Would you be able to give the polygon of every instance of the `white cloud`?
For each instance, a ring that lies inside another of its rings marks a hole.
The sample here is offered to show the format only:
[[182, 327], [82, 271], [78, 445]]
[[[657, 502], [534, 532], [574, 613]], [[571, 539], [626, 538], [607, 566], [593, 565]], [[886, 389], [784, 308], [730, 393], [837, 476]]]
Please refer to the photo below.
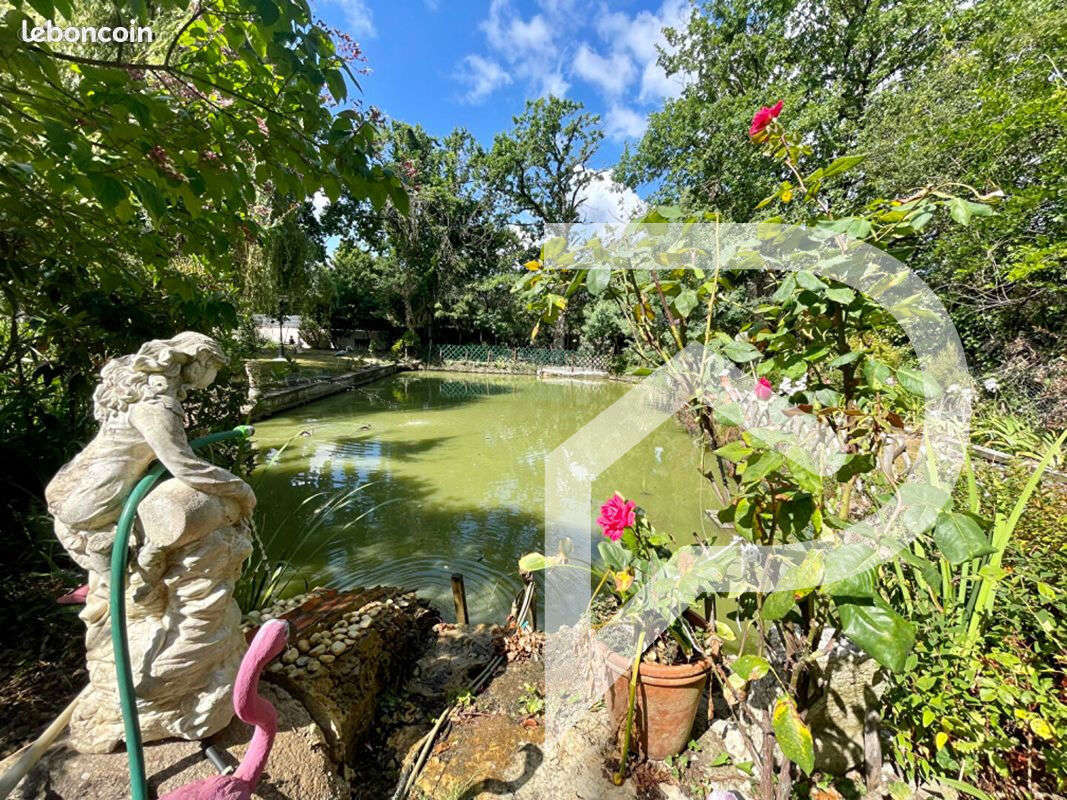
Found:
[[586, 44], [582, 43], [574, 60], [574, 71], [583, 79], [598, 86], [608, 95], [618, 95], [628, 86], [634, 76], [634, 67], [629, 55], [618, 51], [613, 52], [607, 56], [603, 56], [594, 51]]
[[468, 89], [463, 99], [469, 103], [479, 103], [499, 88], [512, 83], [512, 78], [499, 63], [475, 54], [469, 54], [463, 60], [456, 74], [457, 79], [466, 85]]
[[[485, 35], [490, 53], [482, 55], [470, 54], [464, 58], [457, 77], [471, 88], [466, 99], [475, 101], [483, 99], [498, 89], [514, 80], [525, 82], [530, 94], [564, 96], [570, 86], [563, 73], [556, 33], [561, 29], [556, 18], [560, 13], [565, 1], [544, 4], [543, 13], [535, 13], [527, 18], [518, 12], [510, 0], [491, 0], [488, 16], [480, 26]], [[488, 64], [496, 65], [501, 72], [506, 72], [507, 80], [502, 79], [496, 71], [489, 72], [478, 68]], [[471, 72], [484, 78], [476, 83], [471, 80]]]
[[581, 221], [592, 223], [612, 223], [627, 222], [646, 207], [644, 202], [629, 188], [614, 181], [611, 168], [599, 172], [581, 194], [583, 201], [580, 207]]
[[630, 138], [638, 138], [643, 135], [647, 127], [647, 116], [628, 107], [619, 105], [612, 105], [605, 116], [605, 134], [614, 139], [620, 141]]
[[684, 30], [691, 10], [687, 0], [665, 0], [656, 13], [644, 10], [631, 17], [622, 12], [605, 13], [597, 22], [597, 31], [601, 38], [612, 45], [616, 52], [628, 53], [638, 64], [641, 76], [638, 100], [644, 103], [652, 103], [678, 95], [689, 80], [688, 76], [677, 75], [668, 77], [658, 62], [660, 49], [671, 51], [662, 31], [666, 26]]
[[570, 87], [570, 83], [566, 81], [561, 72], [557, 70], [541, 77], [541, 85], [540, 96], [544, 97], [551, 95], [561, 98], [565, 96]]
[[328, 4], [341, 11], [344, 17], [347, 32], [358, 38], [373, 38], [378, 34], [373, 19], [373, 15], [365, 0], [327, 0]]
[[316, 219], [320, 221], [323, 212], [330, 202], [328, 197], [320, 189], [314, 193], [312, 199], [313, 213]]
[[492, 47], [504, 53], [511, 53], [518, 57], [526, 52], [545, 49], [551, 46], [552, 36], [550, 28], [545, 18], [540, 14], [536, 14], [528, 20], [524, 20], [513, 9], [509, 0], [492, 0], [488, 18], [481, 24]]
[[[669, 79], [658, 64], [659, 48], [669, 47], [661, 32], [664, 27], [685, 28], [691, 8], [689, 0], [663, 0], [657, 11], [642, 10], [634, 14], [610, 10], [604, 0], [537, 0], [535, 9], [522, 13], [514, 0], [491, 0], [487, 16], [479, 26], [485, 35], [486, 53], [467, 55], [456, 77], [471, 87], [471, 57], [499, 65], [515, 83], [525, 84], [529, 96], [552, 94], [564, 97], [572, 80], [581, 80], [597, 88], [611, 104], [634, 85], [637, 103], [652, 104], [679, 94], [686, 84], [686, 77], [673, 76]], [[474, 92], [482, 100], [509, 81], [483, 80], [484, 93]]]

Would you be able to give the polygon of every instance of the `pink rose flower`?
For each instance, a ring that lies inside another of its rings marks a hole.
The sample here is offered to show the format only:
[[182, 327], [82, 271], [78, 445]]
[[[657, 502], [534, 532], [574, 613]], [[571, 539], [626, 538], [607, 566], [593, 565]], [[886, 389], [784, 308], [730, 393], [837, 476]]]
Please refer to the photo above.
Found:
[[755, 396], [760, 400], [765, 401], [771, 397], [774, 391], [772, 383], [765, 377], [761, 377], [757, 382], [754, 389]]
[[602, 529], [604, 535], [613, 541], [617, 541], [621, 536], [624, 529], [635, 524], [636, 518], [634, 510], [637, 505], [632, 501], [626, 501], [616, 492], [610, 499], [601, 506], [600, 513], [597, 523]]
[[749, 132], [749, 137], [755, 138], [764, 132], [765, 129], [770, 125], [771, 121], [778, 117], [783, 108], [783, 101], [779, 101], [776, 105], [769, 107], [761, 107], [753, 117]]

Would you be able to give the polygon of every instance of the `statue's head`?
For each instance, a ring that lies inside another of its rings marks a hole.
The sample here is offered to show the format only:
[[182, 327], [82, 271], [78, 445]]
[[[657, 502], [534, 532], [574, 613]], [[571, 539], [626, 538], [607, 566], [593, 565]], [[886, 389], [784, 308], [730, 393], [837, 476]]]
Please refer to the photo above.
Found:
[[125, 412], [131, 404], [160, 395], [170, 395], [181, 401], [188, 390], [205, 388], [212, 383], [218, 371], [228, 360], [217, 342], [204, 334], [188, 331], [169, 339], [152, 340], [141, 346], [137, 353], [113, 359], [106, 364], [101, 372], [101, 381], [94, 394], [94, 415], [101, 423], [113, 414]]

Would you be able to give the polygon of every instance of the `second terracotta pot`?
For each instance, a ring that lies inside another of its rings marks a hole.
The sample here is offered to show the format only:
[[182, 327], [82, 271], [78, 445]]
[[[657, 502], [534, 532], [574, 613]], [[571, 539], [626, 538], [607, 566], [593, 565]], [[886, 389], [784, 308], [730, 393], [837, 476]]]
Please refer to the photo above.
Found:
[[[688, 744], [698, 708], [713, 662], [710, 656], [695, 663], [673, 666], [642, 662], [639, 668], [633, 732], [647, 758], [659, 760], [680, 753]], [[629, 682], [633, 659], [610, 651], [607, 655], [607, 665], [614, 679], [608, 691], [608, 706], [616, 723], [624, 722], [628, 704]]]

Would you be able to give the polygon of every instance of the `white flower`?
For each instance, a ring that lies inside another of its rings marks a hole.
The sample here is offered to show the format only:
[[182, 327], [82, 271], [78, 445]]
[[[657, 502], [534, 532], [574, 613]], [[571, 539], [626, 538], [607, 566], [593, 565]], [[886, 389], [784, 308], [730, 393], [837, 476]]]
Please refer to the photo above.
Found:
[[984, 388], [989, 392], [994, 393], [999, 390], [999, 385], [995, 378], [991, 377], [986, 379], [983, 383]]

